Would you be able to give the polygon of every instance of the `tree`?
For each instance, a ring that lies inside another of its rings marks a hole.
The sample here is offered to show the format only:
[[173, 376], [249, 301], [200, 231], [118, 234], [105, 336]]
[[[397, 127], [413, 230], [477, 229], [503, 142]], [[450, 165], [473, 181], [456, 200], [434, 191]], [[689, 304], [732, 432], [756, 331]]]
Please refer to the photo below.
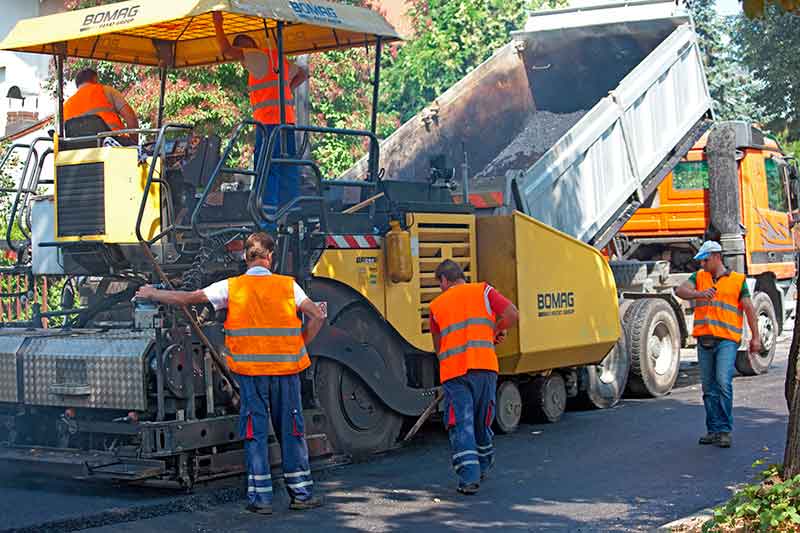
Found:
[[702, 53], [710, 92], [713, 99], [716, 117], [721, 120], [739, 120], [744, 119], [763, 123], [770, 118], [764, 107], [757, 102], [754, 97], [761, 85], [739, 61], [736, 48], [731, 46], [731, 34], [735, 28], [735, 20], [719, 16], [716, 11], [714, 0], [694, 0], [689, 5], [693, 18], [700, 48]]
[[734, 44], [740, 52], [741, 61], [761, 83], [753, 93], [753, 98], [760, 106], [773, 112], [775, 116], [769, 127], [775, 131], [782, 132], [790, 139], [800, 138], [800, 120], [797, 115], [800, 108], [800, 55], [796, 54], [800, 46], [800, 15], [786, 12], [776, 6], [770, 6], [762, 19], [749, 19], [742, 16], [737, 22], [734, 33]]

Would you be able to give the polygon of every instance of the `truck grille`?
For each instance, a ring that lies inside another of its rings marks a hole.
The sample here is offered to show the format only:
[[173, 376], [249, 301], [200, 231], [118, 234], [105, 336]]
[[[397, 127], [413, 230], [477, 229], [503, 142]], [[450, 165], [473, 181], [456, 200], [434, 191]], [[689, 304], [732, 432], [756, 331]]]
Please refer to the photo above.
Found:
[[[441, 293], [435, 274], [436, 267], [445, 259], [451, 259], [460, 265], [468, 282], [473, 281], [474, 263], [474, 251], [472, 246], [474, 231], [474, 219], [470, 215], [469, 222], [444, 224], [440, 223], [417, 222], [417, 236], [419, 240], [419, 273], [420, 295], [420, 323], [421, 333], [425, 334], [429, 333], [430, 302]], [[421, 214], [416, 216], [421, 219]]]
[[97, 235], [103, 235], [105, 231], [104, 186], [104, 162], [57, 166], [56, 173], [57, 192], [56, 196], [57, 214], [57, 237], [67, 237]]

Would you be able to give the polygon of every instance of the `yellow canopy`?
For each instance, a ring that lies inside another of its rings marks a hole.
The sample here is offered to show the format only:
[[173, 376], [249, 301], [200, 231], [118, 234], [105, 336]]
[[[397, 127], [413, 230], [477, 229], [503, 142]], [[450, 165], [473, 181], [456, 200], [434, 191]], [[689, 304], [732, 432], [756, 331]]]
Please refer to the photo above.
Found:
[[379, 35], [386, 41], [399, 40], [400, 36], [384, 18], [372, 10], [317, 0], [131, 0], [122, 2], [19, 21], [0, 45], [2, 50], [48, 54], [156, 66], [163, 62], [167, 67], [178, 68], [226, 62], [218, 50], [211, 12], [224, 11], [224, 28], [231, 41], [237, 33], [252, 36], [261, 46], [275, 46], [275, 31], [278, 21], [285, 22], [283, 34], [285, 54], [290, 55], [353, 47], [373, 43]]

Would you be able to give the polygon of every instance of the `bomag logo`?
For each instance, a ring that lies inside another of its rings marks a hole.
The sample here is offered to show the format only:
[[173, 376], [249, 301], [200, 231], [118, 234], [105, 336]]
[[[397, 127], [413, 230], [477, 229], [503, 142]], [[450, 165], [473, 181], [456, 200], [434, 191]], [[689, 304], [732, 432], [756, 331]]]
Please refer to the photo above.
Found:
[[132, 22], [138, 14], [141, 6], [136, 4], [135, 6], [120, 8], [115, 10], [111, 9], [86, 15], [81, 26], [80, 31], [86, 31], [92, 29], [96, 29], [105, 28], [118, 25], [123, 25]]
[[575, 313], [575, 297], [574, 292], [550, 292], [546, 293], [537, 293], [537, 299], [538, 317], [544, 317], [553, 316], [570, 315]]
[[302, 19], [313, 21], [318, 21], [338, 24], [342, 22], [334, 8], [329, 6], [323, 6], [307, 2], [297, 1], [289, 1], [288, 3], [295, 15]]

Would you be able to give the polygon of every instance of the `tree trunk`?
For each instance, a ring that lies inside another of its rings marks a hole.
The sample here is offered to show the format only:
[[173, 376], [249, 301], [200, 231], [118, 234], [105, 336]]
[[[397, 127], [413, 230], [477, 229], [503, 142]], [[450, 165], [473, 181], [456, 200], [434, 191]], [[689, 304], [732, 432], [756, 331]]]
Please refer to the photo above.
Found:
[[[789, 420], [785, 450], [783, 474], [784, 479], [788, 479], [800, 474], [800, 389], [800, 381], [797, 374], [798, 370], [798, 354], [800, 350], [800, 298], [796, 303], [795, 319], [785, 382], [785, 394], [789, 411]], [[797, 284], [800, 285], [800, 270], [797, 274]]]

